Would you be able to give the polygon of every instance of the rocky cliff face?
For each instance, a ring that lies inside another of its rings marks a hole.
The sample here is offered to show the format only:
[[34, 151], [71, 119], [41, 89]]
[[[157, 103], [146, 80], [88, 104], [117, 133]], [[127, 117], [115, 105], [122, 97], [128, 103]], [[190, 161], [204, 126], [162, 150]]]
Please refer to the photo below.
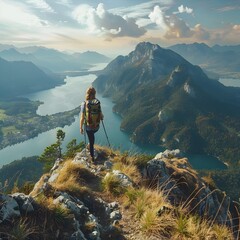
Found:
[[[237, 231], [238, 221], [237, 208], [231, 200], [219, 190], [212, 188], [198, 176], [197, 172], [193, 170], [186, 159], [179, 150], [167, 151], [158, 154], [151, 160], [142, 156], [130, 156], [98, 147], [96, 153], [97, 159], [94, 164], [89, 161], [89, 153], [85, 149], [77, 154], [73, 159], [66, 160], [58, 159], [49, 174], [43, 175], [29, 195], [18, 193], [12, 194], [0, 193], [0, 238], [5, 239], [13, 239], [16, 229], [22, 227], [27, 239], [94, 239], [98, 240], [103, 239], [145, 239], [149, 237], [153, 239], [198, 239], [205, 235], [210, 237], [206, 239], [217, 239], [213, 237], [220, 234], [217, 229], [216, 225], [225, 230], [228, 237], [223, 239], [234, 239], [232, 232]], [[178, 230], [179, 220], [185, 221], [185, 233]], [[146, 226], [146, 221], [151, 215], [152, 219]], [[205, 226], [206, 232], [200, 232], [200, 228]], [[199, 220], [195, 219], [193, 215], [198, 216]], [[191, 228], [187, 227], [191, 221]], [[169, 224], [164, 226], [164, 222]]]

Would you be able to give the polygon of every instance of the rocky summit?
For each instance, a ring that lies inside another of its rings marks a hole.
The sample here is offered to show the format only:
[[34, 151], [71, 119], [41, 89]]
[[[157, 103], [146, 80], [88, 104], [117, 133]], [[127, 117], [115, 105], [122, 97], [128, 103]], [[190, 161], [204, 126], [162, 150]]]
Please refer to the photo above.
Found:
[[142, 155], [130, 155], [97, 146], [95, 152], [96, 162], [90, 162], [88, 149], [76, 153], [73, 158], [63, 159], [57, 159], [51, 171], [43, 175], [35, 185], [30, 194], [18, 193], [8, 194], [3, 191], [0, 195], [0, 239], [38, 239], [107, 240], [130, 239], [134, 240], [153, 239], [237, 239], [239, 222], [238, 207], [225, 193], [213, 187], [210, 181], [203, 180], [196, 171], [192, 169], [188, 161], [178, 149], [171, 151], [167, 150], [158, 154], [154, 157]]

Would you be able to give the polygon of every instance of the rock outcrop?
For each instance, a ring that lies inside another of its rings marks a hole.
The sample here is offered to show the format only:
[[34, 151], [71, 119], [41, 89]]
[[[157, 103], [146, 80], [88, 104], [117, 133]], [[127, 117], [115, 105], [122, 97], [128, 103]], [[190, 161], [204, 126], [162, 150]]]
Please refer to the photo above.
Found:
[[145, 168], [144, 175], [152, 184], [156, 184], [157, 188], [162, 189], [168, 196], [168, 198], [172, 204], [182, 204], [190, 209], [190, 211], [197, 213], [199, 216], [206, 217], [209, 219], [213, 219], [221, 224], [226, 224], [231, 227], [233, 227], [232, 218], [229, 217], [231, 201], [229, 197], [217, 189], [212, 189], [199, 177], [197, 172], [191, 168], [186, 158], [178, 158], [182, 155], [179, 150], [175, 150], [171, 151], [167, 150], [164, 152], [156, 155], [154, 159], [150, 160]]
[[[121, 171], [113, 168], [116, 159], [122, 159], [125, 165], [133, 163], [127, 163], [125, 156], [120, 156], [116, 153], [110, 153], [100, 148], [98, 150], [98, 156], [94, 164], [90, 162], [89, 152], [85, 149], [81, 152], [77, 153], [72, 160], [57, 159], [55, 164], [49, 174], [43, 175], [29, 195], [20, 193], [10, 194], [0, 194], [0, 231], [2, 226], [9, 230], [9, 224], [20, 218], [25, 218], [33, 222], [43, 222], [41, 214], [45, 213], [45, 218], [53, 217], [56, 225], [52, 227], [51, 231], [44, 234], [51, 234], [51, 239], [92, 240], [129, 239], [135, 240], [139, 239], [143, 239], [140, 230], [132, 216], [122, 204], [120, 198], [113, 199], [113, 195], [105, 196], [99, 186], [99, 180], [103, 180], [112, 175], [118, 180], [123, 189], [131, 189], [138, 188], [142, 185], [147, 185], [151, 189], [157, 189], [157, 192], [161, 191], [166, 202], [157, 206], [159, 217], [169, 211], [173, 212], [170, 214], [177, 214], [178, 208], [183, 208], [190, 214], [194, 214], [218, 224], [228, 227], [234, 231], [238, 225], [238, 218], [233, 217], [236, 214], [232, 200], [219, 190], [214, 189], [201, 179], [196, 171], [192, 169], [188, 162], [187, 158], [184, 158], [180, 150], [167, 150], [158, 154], [144, 165], [139, 165], [139, 173], [144, 181], [136, 183], [130, 176]], [[0, 238], [5, 237], [4, 233], [0, 233]], [[118, 231], [120, 227], [123, 231]], [[129, 231], [124, 231], [125, 227]], [[36, 220], [30, 220], [32, 218]]]

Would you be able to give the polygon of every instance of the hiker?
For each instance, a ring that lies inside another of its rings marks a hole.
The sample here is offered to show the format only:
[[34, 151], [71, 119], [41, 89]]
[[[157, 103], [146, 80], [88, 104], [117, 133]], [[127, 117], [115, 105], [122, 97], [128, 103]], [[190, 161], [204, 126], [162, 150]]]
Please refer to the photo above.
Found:
[[87, 134], [89, 141], [89, 148], [92, 161], [94, 161], [94, 148], [95, 136], [94, 134], [98, 131], [100, 123], [100, 120], [103, 120], [103, 115], [101, 109], [100, 101], [96, 98], [96, 91], [93, 87], [89, 87], [86, 92], [86, 95], [85, 100], [81, 105], [80, 127], [80, 129], [81, 134], [84, 134], [83, 124], [85, 124], [85, 130]]

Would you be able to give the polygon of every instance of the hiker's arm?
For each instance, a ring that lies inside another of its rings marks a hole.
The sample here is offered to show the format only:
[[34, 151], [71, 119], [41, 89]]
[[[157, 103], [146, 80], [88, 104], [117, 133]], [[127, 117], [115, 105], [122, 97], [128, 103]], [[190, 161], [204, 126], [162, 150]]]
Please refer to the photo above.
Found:
[[104, 118], [104, 116], [102, 112], [101, 113], [100, 119], [103, 120]]
[[80, 118], [80, 133], [83, 134], [84, 132], [83, 128], [84, 122], [84, 114], [85, 108], [84, 110], [85, 106], [85, 102], [84, 101], [81, 105]]
[[80, 132], [82, 135], [84, 131], [83, 130], [84, 116], [83, 112], [82, 114], [81, 112], [80, 121]]

